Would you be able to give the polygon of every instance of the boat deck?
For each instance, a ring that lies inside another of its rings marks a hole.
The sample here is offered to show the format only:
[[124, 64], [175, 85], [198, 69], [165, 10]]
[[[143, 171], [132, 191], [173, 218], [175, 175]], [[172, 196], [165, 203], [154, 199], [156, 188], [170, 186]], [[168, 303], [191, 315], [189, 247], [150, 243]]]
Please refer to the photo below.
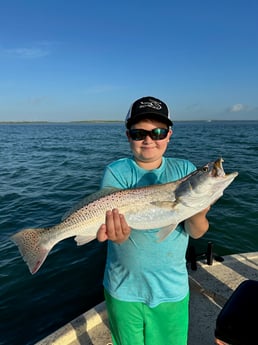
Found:
[[[213, 265], [209, 265], [204, 261], [198, 261], [196, 270], [189, 269], [190, 297], [190, 315], [189, 336], [188, 345], [210, 345], [214, 343], [214, 332], [216, 319], [221, 309], [232, 293], [242, 281], [249, 279], [258, 280], [258, 252], [223, 256], [224, 262], [213, 261]], [[81, 315], [66, 325], [36, 344], [37, 345], [103, 345], [112, 344], [109, 331], [107, 315], [105, 307], [105, 301], [94, 308]]]

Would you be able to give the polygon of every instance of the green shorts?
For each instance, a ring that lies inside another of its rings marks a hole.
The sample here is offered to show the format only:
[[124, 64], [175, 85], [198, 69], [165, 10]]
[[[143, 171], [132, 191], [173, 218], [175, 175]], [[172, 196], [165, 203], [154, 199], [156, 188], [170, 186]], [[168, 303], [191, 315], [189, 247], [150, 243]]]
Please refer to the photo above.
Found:
[[188, 332], [189, 312], [188, 303], [189, 305], [189, 293], [182, 301], [176, 302], [167, 302], [159, 304], [157, 307], [151, 308], [145, 304], [140, 302], [127, 302], [118, 300], [110, 296], [105, 290], [105, 297], [113, 345], [186, 345]]

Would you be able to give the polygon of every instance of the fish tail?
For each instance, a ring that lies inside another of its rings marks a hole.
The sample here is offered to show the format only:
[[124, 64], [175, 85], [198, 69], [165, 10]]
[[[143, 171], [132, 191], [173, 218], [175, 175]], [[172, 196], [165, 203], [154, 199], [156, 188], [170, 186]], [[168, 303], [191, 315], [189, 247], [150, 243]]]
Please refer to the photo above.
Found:
[[32, 274], [36, 273], [39, 269], [45, 260], [49, 252], [53, 246], [46, 245], [46, 241], [43, 241], [43, 235], [46, 229], [26, 229], [19, 232], [12, 236], [11, 239], [17, 246], [23, 259], [27, 264], [31, 273]]

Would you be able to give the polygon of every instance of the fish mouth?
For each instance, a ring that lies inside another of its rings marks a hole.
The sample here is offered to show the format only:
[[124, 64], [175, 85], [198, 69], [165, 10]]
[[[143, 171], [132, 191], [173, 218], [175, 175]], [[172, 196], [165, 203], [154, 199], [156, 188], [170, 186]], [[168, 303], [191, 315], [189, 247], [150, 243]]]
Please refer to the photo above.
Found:
[[222, 157], [220, 158], [219, 158], [213, 163], [213, 167], [211, 172], [211, 176], [216, 177], [222, 177], [226, 176], [225, 172], [224, 171], [223, 164], [222, 164], [224, 161]]

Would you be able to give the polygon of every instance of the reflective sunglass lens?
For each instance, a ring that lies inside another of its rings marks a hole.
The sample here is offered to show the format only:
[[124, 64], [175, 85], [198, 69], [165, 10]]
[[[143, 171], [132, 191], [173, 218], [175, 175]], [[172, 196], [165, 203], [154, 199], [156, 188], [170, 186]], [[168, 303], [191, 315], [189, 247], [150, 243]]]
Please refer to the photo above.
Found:
[[132, 139], [133, 140], [137, 141], [144, 140], [147, 134], [146, 134], [144, 130], [138, 129], [131, 129], [133, 130], [129, 130], [129, 134]]
[[147, 135], [151, 137], [151, 139], [156, 140], [161, 140], [165, 139], [167, 135], [169, 130], [164, 128], [156, 128], [150, 131], [149, 131], [141, 129], [131, 129], [129, 130], [129, 134], [132, 140], [138, 141], [143, 140], [145, 139]]
[[165, 138], [166, 138], [167, 134], [168, 134], [168, 130], [163, 128], [156, 128], [151, 131], [152, 134], [150, 135], [153, 140], [161, 140]]

